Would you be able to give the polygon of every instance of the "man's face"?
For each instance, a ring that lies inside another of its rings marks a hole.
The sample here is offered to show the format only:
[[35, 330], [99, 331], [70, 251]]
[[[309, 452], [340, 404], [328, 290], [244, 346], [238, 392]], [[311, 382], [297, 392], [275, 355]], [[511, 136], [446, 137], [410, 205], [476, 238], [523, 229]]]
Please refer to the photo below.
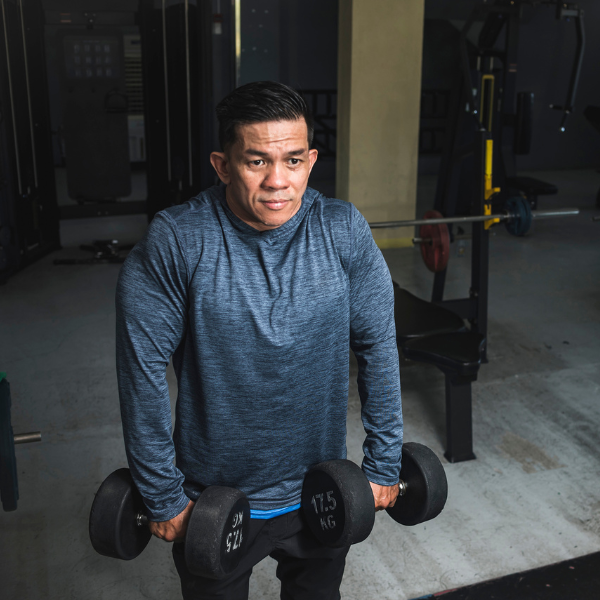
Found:
[[299, 210], [311, 170], [317, 158], [317, 150], [309, 150], [306, 121], [302, 118], [294, 121], [271, 121], [237, 126], [237, 141], [224, 153], [215, 151], [211, 155], [211, 162], [221, 180], [227, 185], [226, 198], [229, 207], [236, 216], [249, 225], [260, 231], [277, 228], [289, 220]]

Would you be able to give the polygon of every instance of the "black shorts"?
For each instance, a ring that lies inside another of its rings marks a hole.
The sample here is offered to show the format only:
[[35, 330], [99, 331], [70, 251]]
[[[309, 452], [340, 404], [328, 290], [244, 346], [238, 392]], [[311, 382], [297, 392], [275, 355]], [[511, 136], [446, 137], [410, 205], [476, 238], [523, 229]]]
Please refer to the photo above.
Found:
[[334, 549], [323, 546], [316, 540], [304, 525], [298, 511], [294, 511], [269, 520], [251, 519], [247, 549], [237, 568], [224, 579], [214, 580], [192, 575], [187, 569], [185, 562], [184, 543], [173, 544], [173, 555], [176, 567], [181, 580], [183, 600], [248, 600], [249, 582], [253, 567], [268, 555], [278, 562], [276, 575], [281, 582], [281, 600], [339, 600], [340, 596], [339, 589], [343, 575], [348, 547]]

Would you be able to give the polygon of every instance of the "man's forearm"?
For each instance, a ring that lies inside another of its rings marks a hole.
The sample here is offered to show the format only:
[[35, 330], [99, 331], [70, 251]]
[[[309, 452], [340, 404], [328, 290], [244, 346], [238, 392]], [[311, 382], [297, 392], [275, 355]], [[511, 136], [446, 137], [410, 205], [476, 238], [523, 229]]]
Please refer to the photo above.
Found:
[[363, 469], [371, 482], [384, 486], [392, 486], [398, 483], [403, 433], [403, 426], [398, 357], [396, 342], [393, 338], [378, 343], [354, 348], [358, 364], [358, 388], [362, 406], [361, 414], [365, 430], [367, 434], [363, 447], [364, 452]]

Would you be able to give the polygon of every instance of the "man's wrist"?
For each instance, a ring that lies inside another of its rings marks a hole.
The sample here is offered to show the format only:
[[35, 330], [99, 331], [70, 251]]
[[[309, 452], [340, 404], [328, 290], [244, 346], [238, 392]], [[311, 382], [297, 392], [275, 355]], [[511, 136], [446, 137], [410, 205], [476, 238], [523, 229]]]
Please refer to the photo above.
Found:
[[390, 469], [390, 471], [396, 471], [396, 473], [389, 475], [383, 475], [380, 470], [376, 470], [369, 468], [363, 461], [362, 469], [368, 480], [372, 483], [386, 487], [389, 487], [395, 485], [399, 482], [399, 473], [396, 468]]
[[191, 500], [182, 492], [181, 496], [176, 501], [164, 506], [159, 510], [153, 510], [147, 509], [149, 520], [153, 522], [162, 522], [169, 521], [183, 512]]

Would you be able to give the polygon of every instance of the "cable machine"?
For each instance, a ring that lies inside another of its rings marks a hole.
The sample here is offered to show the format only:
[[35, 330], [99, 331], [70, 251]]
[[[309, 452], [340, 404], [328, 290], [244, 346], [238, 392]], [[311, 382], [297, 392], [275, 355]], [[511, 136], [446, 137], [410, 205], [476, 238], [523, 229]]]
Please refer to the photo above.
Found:
[[[537, 207], [537, 196], [557, 193], [557, 188], [552, 184], [529, 177], [519, 177], [516, 172], [516, 155], [530, 153], [533, 96], [531, 92], [516, 92], [519, 28], [524, 5], [555, 7], [557, 19], [576, 22], [577, 46], [565, 103], [551, 107], [562, 112], [561, 131], [565, 130], [568, 116], [572, 112], [584, 53], [585, 37], [583, 23], [583, 11], [577, 5], [556, 0], [497, 0], [492, 3], [481, 5], [474, 9], [462, 30], [460, 38], [460, 71], [451, 94], [449, 115], [435, 198], [435, 209], [447, 217], [462, 215], [492, 214], [492, 209], [502, 209], [512, 196], [526, 197], [533, 209]], [[487, 133], [494, 142], [496, 150], [493, 154], [494, 192], [489, 194], [488, 212], [483, 213], [477, 199], [482, 195], [472, 193], [473, 181], [479, 181], [481, 169], [481, 133]], [[473, 232], [473, 255], [482, 255], [487, 265], [487, 232], [481, 234]], [[435, 274], [432, 302], [443, 303], [446, 270]], [[484, 21], [475, 45], [468, 36], [476, 23]], [[472, 297], [478, 297], [478, 285], [471, 290]], [[473, 269], [486, 279], [480, 268]]]
[[51, 147], [50, 121], [48, 107], [43, 36], [44, 16], [40, 3], [9, 0], [0, 0], [0, 257], [0, 284], [5, 283], [10, 275], [48, 253], [60, 247], [58, 215]]
[[[107, 0], [0, 0], [0, 283], [31, 262], [60, 247], [59, 219], [146, 213], [150, 220], [158, 210], [186, 201], [215, 181], [209, 158], [214, 137], [212, 48], [214, 42], [212, 3], [198, 0], [127, 0], [117, 3]], [[122, 201], [132, 193], [131, 172], [134, 159], [146, 182], [146, 199]], [[142, 52], [134, 76], [136, 83], [135, 99], [131, 90], [131, 64], [125, 51], [129, 38], [135, 38]], [[135, 119], [144, 151], [132, 157], [131, 129], [128, 119], [135, 104]], [[55, 185], [64, 170], [66, 191]], [[234, 80], [225, 73], [223, 80]]]

